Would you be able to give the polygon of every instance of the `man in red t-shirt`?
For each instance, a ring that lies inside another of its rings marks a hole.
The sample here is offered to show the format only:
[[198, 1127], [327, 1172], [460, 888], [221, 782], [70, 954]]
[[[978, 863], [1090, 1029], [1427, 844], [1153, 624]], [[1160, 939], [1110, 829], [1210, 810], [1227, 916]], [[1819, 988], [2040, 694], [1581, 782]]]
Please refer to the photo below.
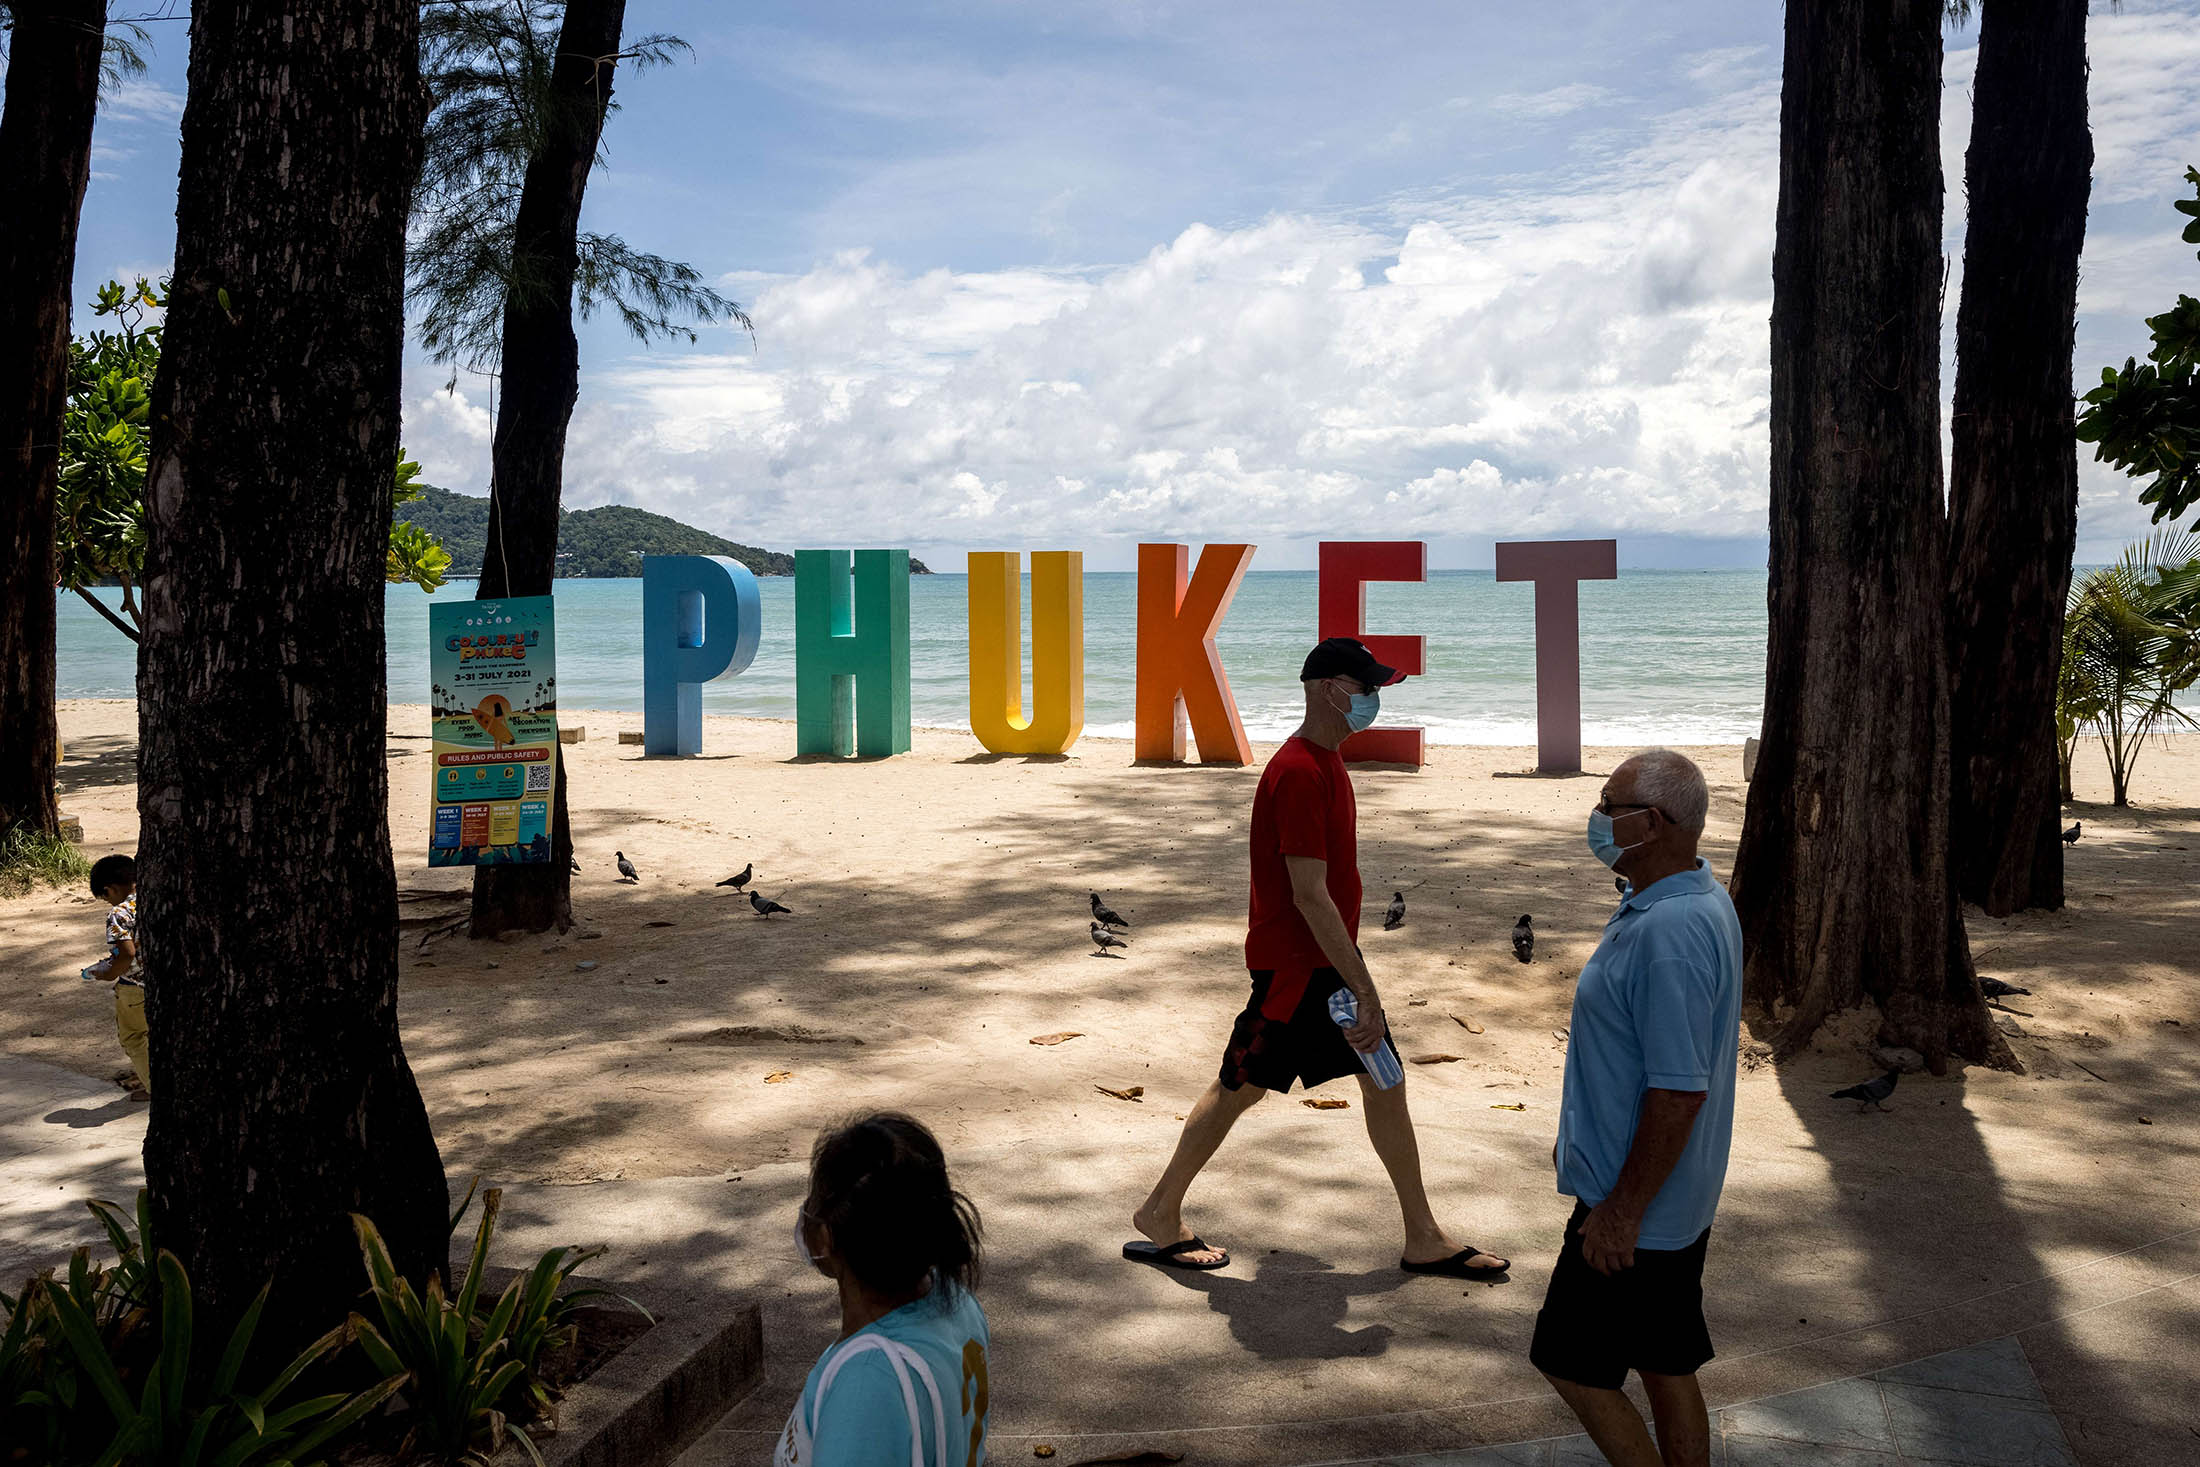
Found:
[[[1382, 1090], [1368, 1076], [1363, 1056], [1391, 1043], [1381, 1004], [1356, 942], [1362, 892], [1356, 865], [1356, 809], [1351, 782], [1337, 749], [1348, 736], [1372, 723], [1379, 706], [1378, 689], [1402, 679], [1353, 638], [1330, 638], [1317, 645], [1301, 669], [1307, 709], [1301, 726], [1266, 765], [1255, 797], [1251, 823], [1251, 894], [1245, 954], [1252, 984], [1250, 999], [1236, 1021], [1217, 1079], [1194, 1105], [1168, 1168], [1132, 1221], [1146, 1239], [1125, 1244], [1124, 1257], [1167, 1267], [1207, 1270], [1228, 1264], [1228, 1251], [1208, 1245], [1183, 1223], [1181, 1209], [1188, 1188], [1234, 1124], [1266, 1091], [1288, 1092], [1295, 1079], [1309, 1088], [1351, 1074], [1359, 1077], [1368, 1134], [1397, 1191], [1404, 1223], [1403, 1269], [1463, 1278], [1487, 1278], [1503, 1273], [1508, 1261], [1453, 1241], [1436, 1221], [1426, 1195], [1403, 1081]], [[1343, 1028], [1329, 1015], [1329, 999], [1347, 988], [1357, 1004], [1357, 1022]]]

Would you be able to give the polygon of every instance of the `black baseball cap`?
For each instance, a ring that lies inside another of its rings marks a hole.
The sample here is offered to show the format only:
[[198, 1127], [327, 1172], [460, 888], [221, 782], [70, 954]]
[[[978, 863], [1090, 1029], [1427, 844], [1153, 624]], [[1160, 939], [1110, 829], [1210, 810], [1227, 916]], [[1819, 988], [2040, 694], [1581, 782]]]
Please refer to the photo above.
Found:
[[1367, 647], [1356, 638], [1334, 637], [1321, 641], [1309, 654], [1302, 668], [1301, 682], [1340, 676], [1350, 677], [1371, 688], [1388, 686], [1403, 680], [1405, 675], [1377, 661]]

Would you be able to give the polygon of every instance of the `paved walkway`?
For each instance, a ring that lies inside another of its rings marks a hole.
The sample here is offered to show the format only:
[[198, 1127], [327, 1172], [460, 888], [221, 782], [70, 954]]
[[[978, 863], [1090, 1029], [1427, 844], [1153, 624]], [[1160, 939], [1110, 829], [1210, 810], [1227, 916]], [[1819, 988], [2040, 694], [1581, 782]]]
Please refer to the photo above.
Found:
[[[1729, 1407], [1714, 1413], [1713, 1467], [2000, 1467], [2075, 1467], [2078, 1462], [2017, 1339], [2012, 1336], [1859, 1377]], [[1605, 1461], [1584, 1435], [1469, 1450], [1380, 1459], [1384, 1467], [1598, 1467]]]
[[[1550, 1392], [1518, 1356], [1564, 1213], [1539, 1194], [1522, 1220], [1500, 1229], [1520, 1256], [1513, 1284], [1460, 1291], [1406, 1278], [1367, 1227], [1366, 1198], [1341, 1184], [1324, 1193], [1321, 1166], [1289, 1179], [1297, 1204], [1263, 1213], [1264, 1243], [1225, 1276], [1169, 1276], [1116, 1261], [1121, 1170], [1147, 1158], [1062, 1147], [963, 1158], [1019, 1183], [989, 1194], [990, 1257], [985, 1291], [999, 1357], [1018, 1362], [996, 1382], [993, 1459], [1011, 1464], [1049, 1443], [1065, 1465], [1144, 1452], [1181, 1453], [1187, 1467], [1244, 1467], [1343, 1462], [1543, 1467], [1598, 1461]], [[1888, 1267], [1974, 1265], [1861, 1288], [1854, 1273], [1818, 1277], [1807, 1194], [1772, 1192], [1722, 1218], [1720, 1358], [1704, 1377], [1717, 1412], [1721, 1462], [1736, 1467], [1891, 1467], [1905, 1463], [2000, 1467], [2133, 1467], [2200, 1462], [2191, 1322], [2200, 1310], [2200, 1214], [2180, 1231], [2136, 1233], [2013, 1270], [1990, 1249], [1972, 1248], [1945, 1178], [1932, 1189], [1875, 1188]], [[764, 1304], [768, 1366], [757, 1391], [683, 1457], [681, 1467], [726, 1467], [763, 1459], [809, 1364], [833, 1335], [829, 1294], [793, 1255], [790, 1233], [805, 1169], [792, 1159], [728, 1176], [508, 1187], [498, 1253], [506, 1261], [556, 1243], [611, 1241], [610, 1270], [673, 1301], [731, 1287]], [[134, 1195], [147, 1111], [107, 1083], [0, 1055], [0, 1276], [15, 1277], [101, 1235], [83, 1200]], [[2100, 1219], [2127, 1215], [2104, 1197]]]

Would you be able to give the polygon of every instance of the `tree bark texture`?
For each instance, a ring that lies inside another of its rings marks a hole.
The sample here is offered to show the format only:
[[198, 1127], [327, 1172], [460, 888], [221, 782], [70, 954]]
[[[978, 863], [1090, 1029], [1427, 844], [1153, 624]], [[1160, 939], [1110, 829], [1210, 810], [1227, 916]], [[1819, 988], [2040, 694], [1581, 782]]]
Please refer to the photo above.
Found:
[[1952, 422], [1948, 620], [1953, 724], [1952, 826], [1959, 891], [1991, 915], [2063, 906], [2063, 848], [2054, 701], [2076, 529], [2077, 465], [2072, 378], [2077, 279], [2085, 229], [2093, 151], [2087, 117], [2086, 0], [1993, 0], [1982, 11], [1966, 182], [1968, 208]]
[[1770, 624], [1764, 737], [1731, 886], [1745, 932], [1747, 992], [1768, 1010], [1792, 1004], [1776, 1048], [1791, 1053], [1834, 1011], [1876, 1000], [1883, 1041], [1917, 1049], [1938, 1073], [1951, 1055], [2014, 1064], [1977, 991], [1950, 863], [1948, 693], [1942, 610], [1946, 579], [1938, 430], [1938, 307], [1942, 186], [1936, 135], [1941, 54], [1938, 0], [1790, 0], [1787, 10], [1771, 340]]
[[349, 1213], [371, 1216], [413, 1279], [445, 1263], [448, 1197], [441, 1160], [397, 1030], [396, 882], [386, 824], [384, 575], [400, 417], [405, 229], [424, 113], [414, 0], [204, 0], [193, 8], [173, 290], [153, 399], [144, 631], [140, 664], [140, 898], [154, 1095], [144, 1156], [163, 1241], [186, 1261], [204, 1314], [233, 1318], [272, 1275], [276, 1291], [262, 1334], [311, 1335], [338, 1323], [364, 1282]]
[[87, 187], [107, 0], [16, 0], [0, 126], [0, 179], [7, 179], [8, 205], [0, 214], [0, 821], [0, 836], [19, 825], [37, 833], [56, 834], [55, 607], [54, 501], [66, 397], [70, 306], [80, 207]]
[[[490, 517], [478, 598], [551, 595], [555, 576], [565, 443], [578, 391], [578, 343], [572, 324], [580, 215], [611, 95], [626, 0], [569, 0], [562, 19], [541, 142], [525, 173], [515, 222], [513, 276], [521, 284], [508, 291], [503, 320], [500, 393], [493, 447]], [[503, 931], [564, 931], [572, 925], [570, 872], [571, 840], [561, 751], [552, 810], [550, 863], [476, 868], [469, 936], [492, 937]]]

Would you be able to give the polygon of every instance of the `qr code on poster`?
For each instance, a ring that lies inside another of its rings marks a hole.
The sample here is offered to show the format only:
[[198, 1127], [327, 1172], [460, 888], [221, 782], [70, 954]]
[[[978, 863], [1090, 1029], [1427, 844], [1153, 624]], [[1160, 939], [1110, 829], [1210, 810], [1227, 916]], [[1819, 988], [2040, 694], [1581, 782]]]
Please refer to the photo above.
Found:
[[546, 794], [551, 790], [554, 771], [552, 764], [547, 761], [530, 764], [527, 768], [525, 782], [525, 791], [530, 794]]

